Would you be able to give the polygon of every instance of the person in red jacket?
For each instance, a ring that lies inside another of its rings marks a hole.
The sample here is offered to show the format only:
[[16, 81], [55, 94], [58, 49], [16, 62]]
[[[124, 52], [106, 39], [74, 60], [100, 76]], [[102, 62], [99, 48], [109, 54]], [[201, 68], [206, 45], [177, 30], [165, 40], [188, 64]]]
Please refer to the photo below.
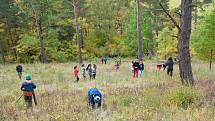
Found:
[[139, 63], [140, 62], [136, 61], [133, 63], [134, 72], [133, 77], [136, 78], [134, 77], [138, 78], [138, 75]]
[[74, 69], [73, 73], [76, 78], [77, 83], [79, 80], [78, 72], [79, 72], [77, 68], [77, 66], [75, 66]]

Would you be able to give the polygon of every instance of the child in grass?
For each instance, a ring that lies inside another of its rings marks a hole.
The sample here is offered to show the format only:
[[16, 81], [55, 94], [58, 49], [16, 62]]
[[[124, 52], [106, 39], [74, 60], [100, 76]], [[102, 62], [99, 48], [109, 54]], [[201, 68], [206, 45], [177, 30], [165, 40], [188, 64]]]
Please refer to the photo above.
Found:
[[95, 64], [93, 64], [92, 70], [92, 74], [94, 80], [96, 77], [96, 70], [97, 68]]
[[144, 67], [144, 65], [142, 61], [140, 61], [139, 64], [139, 75], [141, 78], [143, 73]]
[[131, 67], [132, 75], [134, 72], [134, 66], [133, 68], [134, 61], [132, 61], [131, 63]]
[[31, 81], [31, 77], [28, 73], [25, 78], [26, 78], [24, 82], [22, 84], [21, 89], [23, 92], [24, 99], [27, 107], [27, 114], [29, 109], [30, 109], [32, 113], [33, 108], [32, 103], [32, 98], [33, 92], [36, 87], [36, 85]]
[[88, 92], [88, 103], [90, 107], [91, 105], [93, 110], [94, 109], [96, 104], [98, 104], [98, 108], [101, 108], [102, 96], [100, 92], [97, 88], [91, 88]]
[[75, 66], [74, 69], [73, 73], [76, 78], [77, 83], [79, 80], [78, 72], [79, 72], [77, 68], [77, 66]]
[[104, 63], [107, 64], [107, 56], [105, 56], [104, 59]]
[[21, 80], [22, 76], [22, 71], [23, 69], [21, 64], [19, 62], [16, 67], [16, 70], [18, 74], [19, 79]]
[[114, 64], [116, 72], [118, 72], [120, 67], [121, 62], [121, 58], [119, 57], [120, 58], [115, 58], [115, 64], [116, 62], [115, 66]]
[[167, 74], [172, 77], [173, 73], [173, 67], [174, 63], [172, 57], [169, 57], [166, 63], [165, 64], [165, 65], [167, 69]]
[[82, 64], [82, 76], [85, 81], [86, 78], [86, 69], [85, 64]]
[[90, 80], [93, 78], [92, 70], [92, 66], [93, 65], [89, 64], [86, 69], [88, 72]]
[[138, 78], [138, 73], [139, 65], [138, 61], [135, 61], [133, 64], [134, 72], [133, 77], [136, 78], [134, 77]]

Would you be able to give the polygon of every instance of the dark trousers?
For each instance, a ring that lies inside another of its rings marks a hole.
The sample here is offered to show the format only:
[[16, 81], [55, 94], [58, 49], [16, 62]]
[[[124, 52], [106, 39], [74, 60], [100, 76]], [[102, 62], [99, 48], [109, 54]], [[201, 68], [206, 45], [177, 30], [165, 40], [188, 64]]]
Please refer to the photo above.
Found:
[[172, 77], [173, 73], [173, 69], [167, 69], [167, 74]]
[[17, 72], [18, 74], [19, 79], [21, 80], [22, 76], [22, 72]]
[[[95, 109], [95, 106], [96, 104], [94, 100], [93, 96], [88, 94], [88, 103], [90, 107], [91, 105], [92, 109]], [[101, 108], [101, 99], [98, 103], [98, 108]]]
[[89, 74], [89, 77], [91, 81], [93, 79], [93, 75], [91, 74]]
[[24, 96], [24, 98], [27, 108], [32, 108], [32, 96]]
[[96, 74], [93, 74], [93, 79], [95, 79], [96, 78]]
[[79, 81], [79, 77], [77, 75], [76, 79], [77, 83]]

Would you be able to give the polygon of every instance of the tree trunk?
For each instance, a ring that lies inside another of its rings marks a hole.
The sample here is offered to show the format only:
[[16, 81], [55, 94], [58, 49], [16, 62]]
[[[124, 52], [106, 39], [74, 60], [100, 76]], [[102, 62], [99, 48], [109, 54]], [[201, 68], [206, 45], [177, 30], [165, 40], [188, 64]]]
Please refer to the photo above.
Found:
[[[199, 8], [195, 7], [194, 12], [194, 18], [195, 16], [194, 21], [194, 29], [196, 29], [198, 18], [198, 9]], [[198, 1], [199, 0], [194, 0], [194, 2], [197, 6]]]
[[73, 5], [75, 18], [76, 26], [77, 39], [78, 51], [78, 56], [79, 64], [82, 64], [83, 61], [82, 58], [81, 43], [81, 34], [80, 36], [81, 33], [80, 32], [78, 20], [78, 16], [77, 1], [75, 0], [73, 0]]
[[12, 48], [15, 59], [16, 62], [17, 58], [17, 54], [15, 46], [12, 35], [11, 29], [8, 25], [8, 33], [11, 43], [12, 46], [10, 47]]
[[191, 32], [192, 18], [192, 0], [182, 0], [181, 3], [181, 9], [182, 15], [180, 21], [180, 27], [181, 29], [178, 34], [178, 48], [179, 70], [182, 83], [183, 84], [192, 85], [194, 84], [194, 80], [192, 70], [191, 64], [190, 49], [190, 36]]
[[2, 41], [0, 39], [0, 49], [3, 63], [5, 66], [6, 59], [5, 61], [5, 57], [3, 45]]
[[37, 36], [39, 40], [40, 44], [40, 59], [41, 63], [46, 63], [46, 58], [45, 49], [43, 37], [42, 32], [43, 32], [42, 27], [41, 18], [37, 19], [39, 18], [35, 17], [36, 26], [37, 30]]
[[31, 1], [34, 17], [35, 22], [36, 26], [37, 37], [38, 37], [40, 44], [40, 56], [39, 56], [41, 63], [46, 63], [46, 58], [45, 49], [43, 35], [42, 25], [41, 16], [37, 14], [39, 13], [34, 6], [36, 3], [35, 4], [36, 0], [32, 0], [34, 1]]
[[141, 61], [142, 61], [142, 43], [141, 28], [141, 11], [140, 4], [140, 0], [136, 0], [137, 14], [137, 40], [138, 54], [138, 60]]
[[[149, 50], [150, 49], [151, 56], [154, 56], [155, 55], [154, 44], [153, 32], [153, 28], [150, 29], [150, 34], [149, 38], [151, 42], [150, 43], [149, 48], [150, 46]], [[152, 17], [154, 18], [150, 20], [151, 25], [154, 25], [152, 24], [156, 23], [156, 17], [153, 17], [154, 15], [153, 16], [152, 4], [151, 0], [147, 0], [148, 7], [149, 11], [148, 9], [149, 13], [149, 15]]]
[[211, 48], [210, 59], [210, 71], [212, 69], [212, 65], [213, 55], [213, 50]]
[[[17, 54], [15, 46], [14, 48], [15, 45], [13, 39], [13, 33], [12, 35], [11, 27], [8, 22], [8, 18], [6, 16], [6, 29], [9, 39], [8, 40], [8, 44], [9, 48], [11, 48], [13, 52], [15, 58], [15, 62], [17, 59]], [[11, 41], [11, 45], [10, 43]]]

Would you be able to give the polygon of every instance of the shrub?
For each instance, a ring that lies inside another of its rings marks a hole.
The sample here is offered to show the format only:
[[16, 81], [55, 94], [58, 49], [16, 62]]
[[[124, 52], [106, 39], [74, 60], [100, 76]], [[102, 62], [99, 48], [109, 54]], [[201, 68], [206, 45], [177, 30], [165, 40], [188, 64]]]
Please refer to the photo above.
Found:
[[201, 100], [201, 98], [197, 91], [195, 89], [188, 87], [178, 87], [180, 88], [172, 89], [168, 90], [164, 95], [164, 103], [168, 105], [169, 106], [175, 106], [185, 108], [185, 109], [189, 107], [190, 106], [196, 106], [200, 104]]

